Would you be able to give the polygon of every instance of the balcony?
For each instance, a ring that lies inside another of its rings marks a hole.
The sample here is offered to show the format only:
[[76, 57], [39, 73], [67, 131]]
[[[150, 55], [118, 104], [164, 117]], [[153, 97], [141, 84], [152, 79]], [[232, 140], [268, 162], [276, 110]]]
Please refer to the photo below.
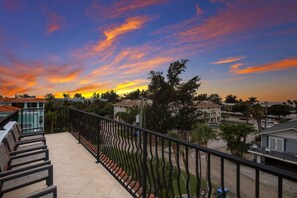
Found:
[[248, 152], [261, 156], [266, 157], [283, 161], [289, 163], [297, 165], [297, 155], [293, 153], [286, 152], [282, 152], [270, 149], [267, 147], [254, 146], [254, 147], [249, 148]]
[[[44, 130], [52, 134], [47, 135], [50, 157], [54, 166], [54, 183], [58, 188], [58, 197], [133, 197], [216, 197], [218, 193], [217, 188], [228, 189], [228, 193], [222, 190], [221, 197], [297, 197], [297, 175], [286, 171], [242, 159], [214, 150], [180, 140], [158, 133], [75, 109], [60, 108], [52, 109], [45, 113]], [[12, 115], [3, 120], [3, 123], [22, 117], [23, 112], [19, 112], [19, 116]], [[31, 189], [25, 188], [19, 191], [25, 192]], [[21, 125], [24, 120], [18, 120]], [[34, 124], [32, 120], [32, 128]]]

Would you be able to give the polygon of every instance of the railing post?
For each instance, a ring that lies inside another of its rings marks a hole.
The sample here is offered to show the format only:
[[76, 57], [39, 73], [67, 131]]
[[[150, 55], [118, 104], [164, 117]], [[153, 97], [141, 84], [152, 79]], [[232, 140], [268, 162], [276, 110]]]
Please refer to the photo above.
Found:
[[98, 120], [98, 124], [97, 137], [97, 154], [96, 159], [97, 159], [96, 163], [100, 163], [99, 155], [100, 145], [100, 138], [101, 124], [101, 119], [100, 118], [96, 119]]
[[68, 124], [68, 132], [71, 133], [71, 129], [70, 124], [71, 126], [70, 121], [70, 111], [71, 111], [69, 107], [68, 106], [66, 110], [68, 111], [68, 120], [67, 118]]
[[[143, 154], [142, 171], [142, 196], [143, 198], [147, 197], [146, 188], [147, 172], [147, 132], [143, 131], [142, 130], [143, 136]], [[141, 137], [141, 134], [138, 136]]]
[[21, 114], [21, 130], [23, 130], [23, 109], [20, 110]]
[[82, 113], [78, 112], [79, 114], [78, 127], [78, 137], [79, 135], [78, 139], [78, 143], [81, 143], [80, 138], [80, 130], [81, 126], [80, 128], [81, 123], [80, 125], [81, 121], [81, 114]]

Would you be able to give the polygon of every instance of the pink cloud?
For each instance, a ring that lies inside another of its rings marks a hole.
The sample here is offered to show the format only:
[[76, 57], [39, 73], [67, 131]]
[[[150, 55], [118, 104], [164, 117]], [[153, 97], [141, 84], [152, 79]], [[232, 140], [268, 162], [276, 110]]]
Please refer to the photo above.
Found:
[[87, 16], [97, 21], [99, 20], [99, 21], [103, 20], [107, 18], [115, 18], [123, 16], [125, 13], [129, 13], [135, 10], [143, 9], [143, 8], [163, 3], [169, 1], [167, 0], [122, 0], [109, 5], [103, 5], [98, 2], [94, 2], [89, 8], [87, 8], [85, 12]]
[[245, 65], [246, 64], [241, 63], [235, 64], [230, 66], [230, 72], [237, 74], [247, 74], [258, 73], [271, 72], [275, 71], [284, 70], [288, 69], [297, 68], [297, 58], [287, 58], [289, 59], [284, 59], [277, 61], [259, 65], [252, 66], [248, 66], [244, 68], [239, 68], [241, 67]]
[[48, 20], [46, 27], [46, 31], [45, 35], [48, 35], [60, 29], [64, 26], [65, 22], [64, 18], [62, 16], [55, 12], [51, 11], [47, 9], [44, 9], [43, 11], [45, 16], [49, 19]]
[[[249, 1], [245, 1], [235, 2], [231, 4], [225, 9], [220, 11], [215, 15], [205, 20], [205, 21], [187, 29], [184, 31], [178, 32], [175, 36], [179, 41], [184, 42], [196, 42], [220, 38], [230, 36], [234, 34], [245, 32], [252, 30], [258, 29], [262, 29], [288, 23], [293, 22], [297, 20], [297, 13], [295, 8], [297, 7], [297, 1], [292, 2], [289, 4], [285, 4], [281, 1], [276, 1], [272, 4], [270, 0], [262, 0], [261, 2], [253, 0]], [[271, 14], [273, 12], [273, 19], [272, 21]]]

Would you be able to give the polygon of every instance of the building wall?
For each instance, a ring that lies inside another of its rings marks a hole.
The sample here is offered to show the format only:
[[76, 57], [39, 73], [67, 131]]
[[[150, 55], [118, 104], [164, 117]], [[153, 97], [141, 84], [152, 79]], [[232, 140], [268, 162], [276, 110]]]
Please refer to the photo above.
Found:
[[[217, 122], [221, 120], [221, 108], [198, 108], [199, 111], [205, 112], [209, 114], [209, 116], [207, 120], [208, 123]], [[201, 117], [203, 117], [202, 115]]]
[[286, 138], [295, 139], [297, 140], [297, 131], [292, 129], [290, 130], [283, 131], [281, 132], [276, 132], [269, 135], [272, 135], [273, 136]]
[[117, 118], [115, 116], [117, 112], [126, 112], [127, 108], [122, 106], [114, 106], [114, 118]]
[[[297, 139], [285, 138], [284, 139], [284, 149], [287, 153], [288, 152], [292, 153], [297, 154]], [[274, 137], [282, 137], [280, 136], [275, 136], [274, 133], [272, 134], [267, 134], [261, 135], [261, 147], [266, 147], [264, 148], [268, 147], [268, 140], [269, 136]], [[297, 132], [296, 133], [297, 135]]]

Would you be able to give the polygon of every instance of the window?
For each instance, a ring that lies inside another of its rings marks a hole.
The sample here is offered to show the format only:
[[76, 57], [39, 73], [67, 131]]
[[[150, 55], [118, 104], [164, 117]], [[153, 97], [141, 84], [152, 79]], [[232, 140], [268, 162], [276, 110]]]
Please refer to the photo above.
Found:
[[24, 103], [12, 103], [12, 106], [20, 108], [24, 108]]
[[37, 103], [28, 103], [27, 106], [29, 108], [35, 107], [36, 108], [37, 107]]
[[282, 151], [284, 150], [284, 139], [282, 138], [273, 137], [269, 137], [269, 148], [273, 150]]
[[42, 107], [40, 108], [44, 107], [44, 103], [39, 103], [39, 107]]

